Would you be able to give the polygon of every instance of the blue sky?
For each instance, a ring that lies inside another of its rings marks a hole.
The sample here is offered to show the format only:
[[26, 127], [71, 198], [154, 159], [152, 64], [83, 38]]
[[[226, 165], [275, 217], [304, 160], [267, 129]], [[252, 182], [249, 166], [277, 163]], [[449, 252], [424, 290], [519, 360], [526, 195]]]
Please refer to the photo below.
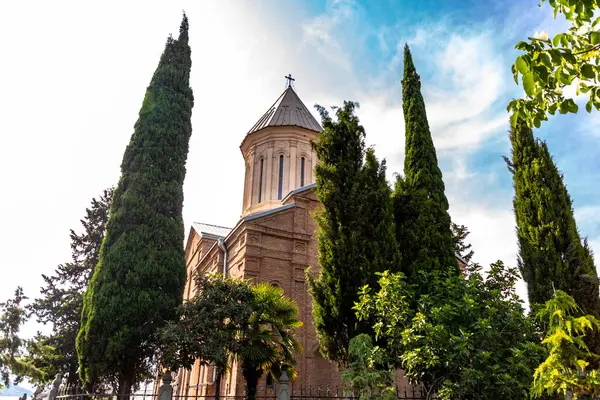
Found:
[[[96, 4], [66, 0], [49, 3], [42, 0], [0, 3], [0, 38], [6, 58], [0, 65], [0, 76], [5, 77], [0, 98], [0, 167], [7, 192], [0, 196], [0, 236], [3, 278], [0, 282], [0, 293], [4, 299], [20, 284], [31, 298], [38, 294], [42, 273], [51, 274], [57, 264], [70, 260], [69, 229], [76, 228], [91, 198], [119, 180], [119, 166], [148, 83], [170, 32], [177, 32], [183, 8], [189, 15], [193, 63], [192, 84], [196, 100], [192, 118], [193, 128], [185, 186], [184, 218], [188, 228], [192, 220], [233, 227], [241, 212], [243, 161], [238, 147], [245, 134], [285, 88], [284, 74], [293, 73], [297, 92], [307, 105], [338, 105], [344, 100], [356, 100], [361, 106], [358, 113], [378, 156], [387, 158], [390, 180], [394, 172], [401, 172], [404, 155], [404, 125], [401, 106], [402, 47], [409, 43], [422, 83], [422, 89], [454, 220], [469, 227], [477, 261], [486, 264], [499, 259], [515, 266], [517, 250], [512, 209], [512, 181], [501, 156], [509, 154], [507, 102], [522, 93], [512, 80], [509, 67], [516, 56], [513, 43], [542, 30], [552, 33], [565, 24], [554, 20], [548, 7], [538, 8], [538, 0], [489, 1], [462, 0], [302, 1], [251, 0], [107, 1]], [[600, 148], [599, 115], [581, 113], [575, 116], [560, 116], [544, 124], [536, 134], [548, 142], [573, 198], [581, 233], [589, 236], [593, 247], [600, 254], [600, 224], [599, 152]], [[30, 323], [24, 330], [32, 335], [39, 326]]]

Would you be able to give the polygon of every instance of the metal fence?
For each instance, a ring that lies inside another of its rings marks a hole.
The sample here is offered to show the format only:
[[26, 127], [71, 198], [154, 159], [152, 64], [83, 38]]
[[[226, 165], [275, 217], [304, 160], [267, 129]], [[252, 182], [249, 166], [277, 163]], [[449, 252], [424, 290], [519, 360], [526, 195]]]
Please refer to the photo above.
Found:
[[[168, 371], [163, 377], [161, 385], [157, 387], [156, 382], [147, 382], [141, 389], [129, 394], [122, 395], [97, 388], [86, 391], [80, 388], [74, 388], [62, 387], [60, 383], [63, 377], [57, 376], [50, 391], [33, 400], [246, 400], [250, 397], [245, 394], [238, 395], [222, 395], [218, 396], [212, 395], [202, 395], [195, 389], [191, 394], [189, 390], [182, 394], [175, 394], [171, 384], [172, 380], [171, 375]], [[281, 377], [279, 384], [275, 387], [255, 394], [254, 400], [358, 400], [363, 396], [345, 391], [338, 387], [298, 386], [290, 384], [286, 374]], [[396, 400], [423, 400], [427, 397], [421, 387], [401, 388], [396, 387]]]

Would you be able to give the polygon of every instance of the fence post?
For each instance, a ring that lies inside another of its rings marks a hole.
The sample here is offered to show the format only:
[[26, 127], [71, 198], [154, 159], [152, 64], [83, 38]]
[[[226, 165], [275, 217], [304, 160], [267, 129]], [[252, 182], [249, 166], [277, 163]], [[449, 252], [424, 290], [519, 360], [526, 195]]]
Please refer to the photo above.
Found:
[[279, 385], [277, 385], [277, 387], [276, 396], [277, 400], [290, 400], [289, 385], [289, 378], [286, 371], [283, 371], [279, 380]]
[[173, 394], [173, 387], [171, 386], [172, 378], [171, 372], [168, 369], [162, 377], [162, 384], [159, 388], [158, 393], [158, 400], [172, 400]]
[[58, 373], [55, 377], [55, 379], [52, 383], [52, 386], [46, 398], [48, 400], [55, 400], [57, 396], [59, 393], [59, 388], [62, 383], [62, 377], [63, 377], [62, 373]]

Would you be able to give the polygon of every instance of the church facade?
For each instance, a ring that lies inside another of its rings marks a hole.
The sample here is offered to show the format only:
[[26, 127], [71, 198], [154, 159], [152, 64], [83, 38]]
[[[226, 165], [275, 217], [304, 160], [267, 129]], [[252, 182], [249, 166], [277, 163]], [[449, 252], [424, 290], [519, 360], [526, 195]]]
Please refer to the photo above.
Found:
[[[185, 253], [188, 276], [183, 299], [193, 298], [195, 291], [193, 275], [197, 273], [206, 274], [224, 273], [227, 277], [252, 279], [281, 287], [286, 295], [297, 302], [299, 309], [299, 318], [305, 324], [295, 333], [304, 350], [297, 358], [298, 375], [294, 385], [303, 388], [334, 387], [340, 384], [340, 376], [335, 364], [323, 358], [320, 354], [312, 316], [312, 305], [304, 272], [309, 267], [318, 272], [316, 225], [312, 215], [320, 203], [316, 200], [314, 169], [317, 159], [309, 141], [317, 138], [322, 128], [302, 102], [290, 84], [287, 89], [248, 132], [240, 146], [245, 163], [245, 176], [241, 218], [235, 226], [230, 228], [200, 223], [193, 223], [188, 236]], [[215, 374], [213, 368], [197, 361], [191, 370], [181, 370], [176, 379], [176, 390], [180, 396], [202, 396], [215, 395]], [[234, 364], [221, 381], [221, 394], [227, 396], [242, 395], [246, 386], [239, 366]], [[264, 376], [259, 379], [258, 393], [269, 391], [272, 383]]]

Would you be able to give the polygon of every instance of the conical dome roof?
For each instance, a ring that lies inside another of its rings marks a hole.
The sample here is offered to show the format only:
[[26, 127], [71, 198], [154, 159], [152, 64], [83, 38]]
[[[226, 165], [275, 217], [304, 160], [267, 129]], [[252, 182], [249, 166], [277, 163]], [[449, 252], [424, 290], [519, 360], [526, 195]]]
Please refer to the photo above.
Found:
[[275, 102], [249, 131], [248, 135], [270, 126], [296, 126], [318, 132], [322, 131], [322, 128], [298, 96], [290, 85]]

